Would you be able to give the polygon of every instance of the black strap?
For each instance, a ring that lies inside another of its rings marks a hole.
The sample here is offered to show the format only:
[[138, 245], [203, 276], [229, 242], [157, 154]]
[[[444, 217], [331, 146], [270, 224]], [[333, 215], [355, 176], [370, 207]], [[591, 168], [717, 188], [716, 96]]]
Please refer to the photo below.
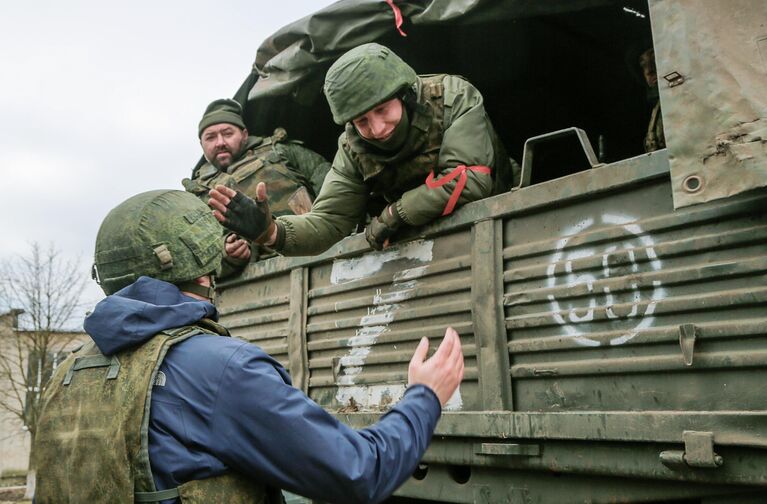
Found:
[[173, 488], [164, 490], [152, 492], [134, 492], [134, 502], [139, 503], [145, 503], [158, 502], [164, 500], [178, 498], [180, 494], [178, 488]]
[[120, 368], [120, 363], [116, 356], [107, 357], [102, 354], [96, 354], [77, 357], [73, 364], [67, 372], [63, 381], [63, 385], [69, 385], [73, 377], [75, 371], [83, 369], [103, 367], [109, 367], [106, 377], [106, 379], [115, 379], [118, 375]]

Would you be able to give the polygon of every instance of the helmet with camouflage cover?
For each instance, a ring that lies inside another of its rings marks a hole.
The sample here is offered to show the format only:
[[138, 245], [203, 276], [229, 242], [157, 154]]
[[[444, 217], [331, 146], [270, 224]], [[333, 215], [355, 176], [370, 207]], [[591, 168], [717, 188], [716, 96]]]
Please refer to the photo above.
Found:
[[110, 211], [102, 223], [98, 232], [95, 249], [94, 277], [108, 296], [134, 282], [141, 276], [148, 276], [186, 287], [192, 285], [194, 280], [208, 274], [218, 274], [224, 250], [222, 229], [209, 208], [191, 193], [177, 190], [156, 190], [138, 194], [128, 199]]
[[351, 49], [336, 60], [327, 72], [323, 88], [335, 122], [340, 126], [363, 114], [377, 105], [392, 98], [400, 91], [415, 84], [417, 76], [414, 70], [389, 48], [375, 43], [367, 43]]

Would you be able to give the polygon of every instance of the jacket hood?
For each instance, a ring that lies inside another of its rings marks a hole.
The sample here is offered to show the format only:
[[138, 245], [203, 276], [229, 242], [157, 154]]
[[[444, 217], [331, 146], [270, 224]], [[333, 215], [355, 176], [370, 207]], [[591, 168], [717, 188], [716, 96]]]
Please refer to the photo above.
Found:
[[105, 298], [97, 304], [93, 312], [85, 318], [84, 328], [104, 355], [111, 355], [128, 348], [140, 345], [161, 331], [192, 324], [204, 318], [217, 319], [217, 310], [210, 302], [197, 300], [184, 294], [174, 284], [144, 276], [128, 286]]

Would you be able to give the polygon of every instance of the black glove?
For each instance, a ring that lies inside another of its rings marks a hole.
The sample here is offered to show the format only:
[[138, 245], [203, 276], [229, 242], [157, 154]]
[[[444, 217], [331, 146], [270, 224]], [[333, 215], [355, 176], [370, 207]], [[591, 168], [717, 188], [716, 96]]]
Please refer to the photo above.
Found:
[[267, 201], [259, 202], [245, 195], [238, 191], [228, 204], [225, 216], [224, 226], [236, 233], [257, 243], [262, 243], [268, 239], [275, 224]]
[[385, 241], [395, 234], [395, 233], [404, 222], [397, 212], [394, 204], [386, 207], [379, 216], [372, 219], [365, 230], [365, 237], [371, 247], [377, 250], [382, 250], [384, 246]]

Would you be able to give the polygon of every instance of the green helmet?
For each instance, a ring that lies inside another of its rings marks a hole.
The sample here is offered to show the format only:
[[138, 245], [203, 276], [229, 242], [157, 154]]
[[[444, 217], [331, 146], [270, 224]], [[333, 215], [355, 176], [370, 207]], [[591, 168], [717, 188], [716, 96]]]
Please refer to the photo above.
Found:
[[327, 72], [323, 88], [335, 122], [340, 126], [363, 114], [377, 105], [391, 98], [402, 89], [413, 85], [418, 80], [415, 71], [390, 49], [375, 43], [367, 43], [351, 49], [336, 60]]
[[205, 275], [218, 273], [224, 251], [221, 226], [212, 215], [212, 211], [193, 194], [177, 190], [156, 190], [138, 194], [128, 199], [110, 211], [102, 223], [98, 232], [95, 249], [94, 277], [108, 296], [132, 283], [142, 276], [147, 276], [177, 284], [188, 282]]

